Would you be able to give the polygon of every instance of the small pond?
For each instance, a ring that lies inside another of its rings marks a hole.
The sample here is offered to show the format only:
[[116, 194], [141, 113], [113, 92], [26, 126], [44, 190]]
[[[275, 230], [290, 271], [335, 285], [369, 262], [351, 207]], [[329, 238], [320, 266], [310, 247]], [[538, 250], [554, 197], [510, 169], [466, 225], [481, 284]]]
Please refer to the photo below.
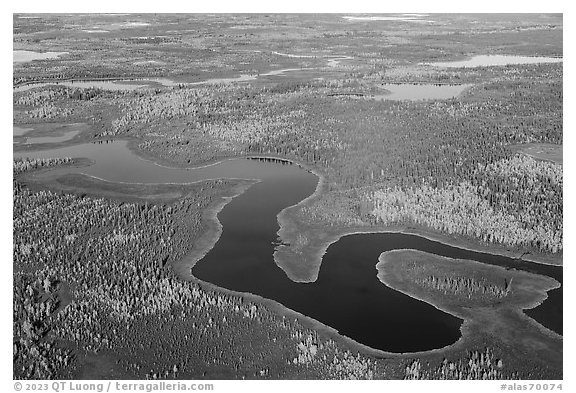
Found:
[[51, 59], [57, 58], [62, 55], [68, 54], [68, 52], [37, 52], [25, 50], [13, 50], [13, 63], [22, 63], [29, 62], [34, 60], [38, 60]]
[[33, 127], [37, 127], [34, 125], [27, 127], [26, 125], [22, 126], [13, 125], [13, 131], [14, 143], [34, 144], [63, 142], [71, 139], [82, 132], [82, 129], [78, 129], [73, 125], [67, 124], [63, 125], [54, 124], [46, 130], [43, 126], [45, 130], [40, 132]]
[[82, 131], [76, 130], [69, 130], [64, 133], [64, 135], [58, 136], [54, 136], [32, 137], [27, 137], [25, 143], [28, 144], [53, 143], [61, 142], [65, 141], [70, 140], [80, 133]]
[[64, 86], [74, 88], [97, 88], [105, 90], [120, 91], [128, 91], [146, 88], [152, 88], [156, 85], [161, 85], [170, 80], [158, 79], [152, 79], [148, 80], [130, 80], [112, 81], [108, 80], [88, 81], [61, 81], [47, 82], [31, 83], [18, 86], [13, 89], [13, 92], [20, 92], [29, 90], [35, 88], [49, 86], [49, 85]]
[[13, 136], [21, 136], [30, 131], [32, 131], [32, 128], [26, 128], [15, 126], [13, 126]]
[[438, 99], [448, 99], [458, 97], [470, 84], [455, 85], [441, 84], [406, 84], [384, 84], [380, 87], [390, 92], [385, 94], [379, 94], [367, 97], [377, 100], [413, 100], [411, 101]]

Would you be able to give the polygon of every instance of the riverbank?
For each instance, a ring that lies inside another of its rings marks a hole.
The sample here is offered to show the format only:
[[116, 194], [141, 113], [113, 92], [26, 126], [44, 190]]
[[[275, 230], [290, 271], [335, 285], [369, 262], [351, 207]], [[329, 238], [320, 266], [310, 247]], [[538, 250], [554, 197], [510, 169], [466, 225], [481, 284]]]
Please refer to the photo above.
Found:
[[[217, 220], [218, 211], [222, 210], [222, 209], [226, 202], [226, 198], [230, 200], [241, 193], [246, 190], [241, 188], [236, 190], [230, 194], [226, 194], [224, 200], [217, 199], [221, 206], [218, 206], [218, 208], [212, 212], [212, 216], [208, 216], [208, 221], [216, 224], [216, 228], [209, 228], [206, 232], [204, 229], [199, 233], [204, 234], [205, 232], [211, 237], [206, 238], [208, 243], [199, 242], [199, 248], [201, 249], [208, 250], [212, 249], [214, 245], [220, 236], [222, 232], [222, 228]], [[309, 194], [312, 194], [312, 196], [317, 195], [319, 189], [321, 190], [324, 184], [317, 181], [318, 176], [313, 176], [309, 174], [305, 175], [310, 179], [309, 186], [302, 194], [298, 194], [298, 198], [290, 199], [288, 203], [280, 206], [276, 209], [269, 212], [272, 219], [273, 225], [276, 224], [277, 219], [278, 221], [277, 211], [283, 209], [284, 206], [290, 206], [292, 207], [297, 206], [302, 203], [303, 199], [305, 201], [309, 200], [310, 196]], [[371, 271], [376, 262], [377, 257], [378, 259], [378, 254], [376, 254], [364, 259], [369, 262], [363, 266], [367, 266], [369, 271]], [[375, 344], [374, 347], [379, 348], [393, 350], [396, 352], [401, 352], [407, 349], [397, 348], [392, 345], [392, 348], [385, 345], [379, 346]], [[257, 293], [268, 298], [277, 299], [284, 303], [284, 301], [270, 294], [264, 295], [260, 292], [256, 290], [255, 294]], [[301, 311], [305, 314], [315, 316], [314, 312], [312, 310], [304, 311], [297, 307], [294, 308]], [[371, 241], [373, 245], [375, 250], [378, 251], [379, 247], [378, 242]], [[446, 345], [454, 341], [450, 340], [446, 341], [435, 347], [437, 348], [440, 346]], [[252, 172], [246, 172], [242, 174], [237, 173], [233, 176], [238, 176], [242, 177], [246, 176], [246, 173], [254, 173]], [[217, 276], [212, 279], [207, 280], [215, 283], [219, 283]], [[202, 254], [197, 256], [196, 260], [200, 259], [208, 252], [206, 251]], [[273, 251], [273, 246], [272, 246], [266, 255], [270, 255]], [[352, 332], [352, 337], [356, 337], [358, 340], [362, 341], [361, 336], [354, 336]], [[332, 323], [328, 323], [333, 326], [339, 327], [338, 323], [334, 324], [334, 320]], [[153, 171], [152, 165], [148, 164], [149, 171]], [[414, 346], [414, 349], [419, 350], [423, 348], [421, 347]], [[317, 316], [320, 320], [325, 321], [329, 321], [321, 317]], [[226, 176], [226, 173], [221, 173], [217, 176]], [[255, 292], [252, 290], [247, 288], [246, 292]], [[430, 348], [434, 348], [434, 346], [425, 346], [426, 349]], [[295, 168], [291, 169], [291, 171], [300, 171]], [[126, 147], [127, 143], [122, 143], [122, 146]], [[104, 174], [99, 174], [96, 176], [107, 176]], [[289, 302], [287, 304], [293, 307], [294, 305]], [[374, 261], [372, 265], [369, 261], [373, 259]], [[168, 181], [168, 178], [164, 177], [164, 181]], [[186, 181], [184, 178], [178, 181]], [[423, 239], [422, 241], [425, 245], [426, 242]], [[456, 328], [456, 332], [458, 330], [459, 324]], [[409, 349], [406, 351], [413, 351], [413, 349]], [[419, 239], [413, 236], [412, 239]], [[163, 181], [158, 179], [153, 181]], [[240, 222], [245, 222], [243, 218]], [[291, 206], [292, 202], [296, 205]], [[231, 269], [235, 269], [234, 267], [230, 266]], [[251, 216], [255, 213], [250, 213]], [[228, 227], [229, 221], [228, 224], [224, 225]], [[441, 254], [444, 255], [451, 255], [449, 254]], [[249, 161], [243, 160], [247, 163]], [[125, 184], [126, 187], [130, 185]], [[273, 226], [270, 228], [272, 229], [275, 227]], [[484, 262], [481, 258], [479, 260]], [[126, 151], [122, 154], [125, 155]], [[130, 181], [128, 180], [122, 180], [123, 181]], [[281, 273], [280, 276], [284, 277]], [[127, 165], [128, 168], [131, 165]], [[417, 248], [417, 246], [411, 246]], [[191, 250], [187, 250], [187, 254], [188, 252]], [[233, 285], [231, 288], [235, 288]], [[457, 336], [453, 339], [455, 339], [459, 336]], [[205, 277], [201, 275], [200, 277]], [[226, 286], [225, 284], [220, 284]], [[244, 291], [243, 289], [240, 290]]]
[[562, 266], [563, 252], [557, 255], [527, 254], [517, 250], [512, 250], [496, 244], [486, 244], [473, 240], [439, 233], [409, 225], [383, 226], [359, 226], [345, 227], [341, 226], [329, 227], [304, 223], [298, 218], [296, 209], [314, 198], [320, 197], [322, 191], [318, 189], [315, 194], [296, 206], [286, 209], [278, 215], [281, 226], [279, 234], [286, 244], [278, 247], [275, 257], [279, 265], [294, 281], [305, 282], [316, 281], [322, 261], [322, 257], [331, 244], [337, 243], [342, 237], [358, 234], [381, 233], [394, 233], [414, 235], [450, 246], [466, 250], [502, 256], [545, 265]]
[[546, 292], [559, 287], [559, 283], [550, 278], [521, 271], [486, 265], [474, 261], [446, 258], [414, 250], [395, 250], [381, 254], [377, 265], [378, 277], [382, 283], [401, 292], [431, 304], [439, 309], [461, 318], [465, 321], [461, 329], [463, 341], [468, 341], [478, 334], [491, 336], [507, 345], [527, 353], [531, 358], [540, 359], [555, 369], [562, 368], [562, 337], [540, 325], [524, 314], [522, 310], [536, 307], [546, 299]]
[[[412, 249], [386, 251], [381, 254], [377, 263], [378, 277], [381, 282], [413, 297], [429, 303], [442, 310], [461, 317], [470, 309], [483, 308], [511, 308], [519, 310], [531, 309], [541, 304], [547, 297], [546, 293], [560, 287], [560, 283], [551, 278], [522, 271], [484, 264], [476, 261], [444, 257]], [[557, 338], [562, 336], [542, 327], [543, 332]]]
[[[379, 358], [409, 359], [415, 356], [428, 356], [432, 354], [450, 354], [457, 348], [463, 348], [460, 340], [455, 344], [440, 349], [418, 353], [408, 353], [401, 355], [393, 355], [383, 351], [373, 350], [369, 348], [342, 336], [333, 329], [314, 320], [292, 311], [278, 303], [258, 296], [241, 293], [237, 293], [238, 296], [248, 296], [244, 299], [253, 299], [259, 303], [272, 308], [283, 315], [290, 315], [302, 322], [306, 318], [305, 324], [314, 330], [325, 332], [348, 348], [359, 351], [365, 354]], [[234, 188], [230, 188], [225, 195], [216, 199], [214, 204], [202, 210], [203, 220], [212, 223], [207, 229], [203, 226], [199, 242], [194, 243], [196, 250], [191, 251], [197, 253], [196, 261], [203, 257], [214, 245], [220, 236], [222, 227], [218, 221], [217, 215], [229, 201], [246, 190], [249, 186], [250, 180], [243, 187], [238, 185]], [[138, 190], [138, 192], [152, 192], [154, 188], [147, 189], [147, 187], [140, 188], [132, 184], [121, 183], [119, 190], [124, 192]], [[81, 186], [82, 177], [63, 180], [59, 183], [69, 187]], [[93, 184], [96, 188], [103, 185], [110, 191], [114, 183], [107, 183], [90, 180], [89, 184]], [[317, 195], [319, 189], [323, 188], [324, 183], [318, 182], [314, 193], [303, 200], [308, 201], [312, 196]], [[86, 161], [83, 165], [89, 165], [90, 161]], [[294, 206], [301, 205], [301, 201]]]
[[[29, 137], [35, 138], [48, 137], [58, 137], [73, 132], [77, 132], [69, 139], [53, 142], [27, 143], [15, 143], [13, 146], [13, 153], [20, 153], [30, 151], [47, 150], [63, 148], [85, 143], [98, 142], [90, 135], [95, 126], [85, 123], [69, 123], [55, 122], [53, 123], [22, 123], [14, 124], [14, 126], [23, 127], [30, 129], [23, 136], [18, 134], [15, 138], [19, 141]], [[74, 128], [70, 130], [64, 130], [69, 127]]]
[[[230, 200], [237, 194], [241, 193], [244, 190], [241, 188], [237, 188], [235, 193], [233, 189], [223, 190], [225, 193], [222, 200], [219, 195], [218, 198], [214, 200], [214, 204], [218, 204], [221, 206], [214, 206], [211, 201], [209, 206], [201, 210], [202, 215], [208, 214], [210, 216], [209, 212], [210, 208], [215, 207], [212, 213], [212, 219], [208, 223], [214, 223], [216, 227], [213, 225], [201, 225], [202, 229], [198, 233], [199, 240], [195, 239], [194, 243], [189, 244], [186, 251], [187, 256], [191, 252], [198, 251], [199, 249], [208, 250], [212, 249], [213, 244], [220, 235], [221, 231], [218, 230], [221, 228], [216, 220], [216, 214], [226, 202], [226, 199]], [[134, 186], [141, 191], [139, 192], [151, 192], [158, 187], [148, 187], [145, 185], [139, 186], [123, 183], [119, 183], [119, 190], [126, 188], [130, 191]], [[316, 177], [309, 174], [304, 175], [311, 180], [310, 187], [306, 189], [306, 191], [296, 197], [293, 201], [299, 201], [311, 192], [316, 184]], [[278, 270], [271, 260], [269, 264], [272, 269], [278, 273], [279, 278], [283, 281], [290, 282], [286, 278], [283, 273]], [[113, 183], [97, 182], [90, 178], [74, 175], [78, 179], [82, 179], [84, 178], [89, 180], [91, 185], [93, 183], [103, 184], [109, 188], [113, 185]], [[272, 223], [276, 224], [276, 212], [282, 208], [278, 208], [278, 210], [274, 209], [269, 212], [268, 216], [272, 219]], [[285, 170], [289, 171], [289, 173], [302, 172], [300, 169], [294, 168], [290, 168], [289, 166], [285, 166]], [[202, 235], [208, 235], [208, 239], [210, 240], [210, 233], [212, 233], [212, 240], [207, 245], [202, 241], [207, 238]], [[272, 255], [273, 247], [272, 245], [266, 254], [268, 257]], [[68, 184], [71, 182], [61, 181], [60, 184], [64, 183]], [[55, 172], [53, 177], [58, 176], [58, 172]], [[339, 324], [331, 325], [339, 328]], [[218, 281], [207, 280], [213, 282], [218, 283]], [[264, 296], [260, 292], [254, 292]], [[274, 237], [273, 232], [271, 232], [272, 237]], [[60, 176], [63, 172], [59, 172]], [[203, 218], [202, 221], [206, 221]], [[244, 223], [244, 220], [240, 221]], [[227, 224], [223, 225], [227, 227]], [[201, 255], [197, 259], [203, 256]], [[301, 311], [300, 309], [296, 308], [296, 309]], [[304, 314], [308, 314], [305, 311]]]
[[[344, 359], [348, 354], [346, 347], [315, 336], [316, 332], [305, 329], [294, 319], [283, 319], [259, 304], [237, 297], [224, 294], [216, 288], [213, 292], [181, 281], [161, 263], [178, 261], [194, 246], [199, 235], [205, 232], [200, 216], [209, 205], [227, 195], [226, 181], [215, 180], [191, 185], [191, 194], [174, 203], [120, 203], [101, 198], [95, 199], [82, 195], [31, 193], [23, 187], [17, 187], [15, 203], [19, 212], [31, 207], [30, 214], [38, 213], [40, 221], [49, 222], [51, 226], [45, 235], [41, 231], [48, 225], [22, 225], [15, 233], [15, 245], [21, 245], [32, 235], [57, 249], [58, 258], [37, 261], [39, 270], [34, 272], [34, 277], [46, 275], [46, 267], [63, 283], [82, 282], [82, 289], [73, 288], [74, 301], [61, 313], [45, 320], [56, 339], [54, 348], [64, 348], [74, 354], [72, 369], [51, 368], [53, 375], [65, 379], [88, 377], [129, 379], [146, 378], [208, 379], [231, 378], [305, 378], [338, 377], [330, 369], [333, 358]], [[319, 346], [319, 355], [311, 367], [291, 362], [298, 353], [298, 344], [307, 341], [311, 336]], [[30, 268], [35, 255], [26, 258], [27, 248], [15, 248], [15, 268]], [[42, 213], [32, 208], [34, 200], [48, 198], [52, 202], [44, 204]], [[71, 221], [84, 219], [97, 214], [91, 225], [69, 225]], [[27, 358], [20, 356], [21, 361], [15, 362], [15, 375], [19, 375]], [[26, 293], [26, 282], [22, 282], [18, 292], [23, 303]], [[86, 250], [93, 243], [106, 245], [94, 253]], [[130, 313], [135, 319], [126, 321], [118, 317]], [[59, 243], [67, 233], [72, 242]], [[25, 348], [19, 347], [17, 354], [27, 356]], [[78, 338], [71, 343], [65, 338], [71, 335]], [[54, 365], [55, 356], [47, 359], [48, 364]], [[142, 286], [146, 288], [146, 298], [141, 297]], [[81, 253], [82, 262], [73, 264]], [[116, 307], [130, 303], [136, 307]], [[21, 214], [20, 220], [33, 220]], [[356, 377], [368, 377], [373, 374], [360, 374]], [[124, 285], [128, 281], [140, 285]], [[82, 303], [87, 295], [91, 301]], [[114, 295], [112, 304], [106, 301]]]
[[[498, 337], [492, 337], [482, 330], [480, 325], [466, 322], [462, 327], [463, 336], [453, 344], [446, 347], [428, 351], [399, 354], [376, 350], [363, 345], [340, 334], [334, 329], [307, 316], [292, 310], [275, 301], [252, 294], [227, 290], [210, 283], [194, 278], [189, 271], [190, 267], [204, 255], [198, 249], [193, 256], [184, 258], [187, 262], [183, 264], [179, 263], [174, 265], [183, 279], [198, 282], [208, 288], [241, 297], [246, 300], [262, 305], [276, 314], [296, 319], [301, 324], [346, 345], [350, 349], [381, 360], [385, 359], [386, 363], [391, 369], [398, 368], [403, 368], [406, 360], [417, 358], [422, 360], [427, 359], [434, 361], [447, 358], [460, 358], [469, 351], [476, 350], [482, 350], [488, 342], [491, 348], [497, 348], [497, 353], [504, 354], [510, 350], [511, 342], [506, 340], [501, 341]], [[213, 235], [211, 242], [217, 236], [221, 228], [217, 218], [217, 212], [221, 210], [228, 201], [222, 201], [214, 208], [208, 216], [215, 224], [212, 228]], [[512, 359], [503, 356], [508, 366], [516, 370], [529, 370], [522, 363], [519, 357]], [[525, 323], [528, 317], [521, 315], [511, 317], [512, 329]], [[554, 370], [544, 371], [539, 375], [551, 378], [558, 375], [558, 369]], [[503, 321], [511, 316], [498, 317]], [[412, 293], [406, 293], [410, 296], [419, 298]], [[453, 314], [453, 310], [443, 310]], [[468, 319], [469, 314], [461, 314]], [[537, 328], [538, 324], [534, 323], [533, 328]], [[554, 281], [543, 277], [543, 280]], [[491, 266], [487, 269], [497, 268]], [[542, 366], [538, 365], [535, 369]]]
[[[149, 153], [138, 148], [138, 138], [121, 138], [129, 140], [128, 147], [134, 154], [157, 165], [172, 168], [197, 168], [215, 165], [222, 161], [238, 158], [262, 157], [287, 161], [299, 166], [317, 176], [319, 180], [314, 193], [293, 206], [288, 207], [277, 214], [280, 227], [278, 235], [284, 244], [279, 246], [275, 254], [275, 261], [293, 281], [308, 282], [316, 280], [322, 257], [329, 246], [345, 236], [366, 233], [399, 233], [415, 235], [451, 246], [467, 250], [503, 256], [546, 265], [563, 266], [563, 253], [553, 255], [525, 252], [496, 244], [488, 244], [472, 239], [439, 233], [425, 228], [412, 225], [378, 226], [352, 226], [328, 227], [324, 225], [312, 225], [302, 222], [298, 216], [298, 209], [311, 204], [316, 199], [320, 198], [326, 191], [326, 178], [319, 170], [300, 161], [278, 155], [268, 154], [228, 155], [212, 159], [200, 165], [188, 165], [170, 160], [158, 158]], [[302, 259], [297, 263], [293, 258]]]

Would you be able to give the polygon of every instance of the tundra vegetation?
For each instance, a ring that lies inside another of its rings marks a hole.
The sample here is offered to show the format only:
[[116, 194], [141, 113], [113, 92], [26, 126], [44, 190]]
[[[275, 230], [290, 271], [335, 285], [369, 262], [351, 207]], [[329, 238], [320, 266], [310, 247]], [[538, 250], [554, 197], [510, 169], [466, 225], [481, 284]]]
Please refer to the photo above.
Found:
[[405, 379], [410, 380], [429, 379], [452, 380], [491, 380], [514, 379], [518, 377], [515, 373], [505, 376], [502, 371], [504, 365], [501, 359], [496, 359], [491, 348], [486, 348], [484, 352], [473, 351], [469, 353], [467, 359], [460, 359], [456, 362], [450, 362], [446, 359], [435, 369], [425, 370], [419, 360], [414, 361], [406, 367]]
[[[431, 24], [350, 20], [337, 15], [43, 15], [35, 20], [14, 16], [14, 50], [68, 52], [56, 58], [14, 64], [14, 87], [34, 82], [169, 77], [174, 86], [156, 86], [126, 91], [46, 85], [13, 92], [14, 124], [85, 123], [89, 126], [71, 143], [118, 138], [133, 140], [138, 154], [163, 164], [192, 167], [226, 157], [252, 155], [275, 156], [303, 163], [324, 178], [318, 194], [292, 210], [292, 218], [300, 230], [287, 244], [303, 250], [325, 231], [382, 230], [408, 226], [493, 250], [512, 250], [561, 263], [563, 248], [563, 172], [558, 159], [547, 161], [523, 153], [528, 146], [563, 146], [563, 64], [532, 64], [454, 69], [426, 64], [454, 60], [477, 54], [563, 56], [561, 15], [430, 15]], [[203, 214], [238, 184], [231, 181], [213, 181], [192, 185], [173, 198], [143, 200], [125, 185], [113, 190], [84, 178], [68, 178], [51, 188], [24, 179], [27, 171], [79, 163], [75, 159], [15, 160], [13, 165], [14, 231], [14, 376], [18, 378], [114, 377], [139, 378], [517, 378], [558, 376], [558, 366], [525, 365], [520, 350], [493, 335], [469, 341], [467, 349], [445, 349], [440, 355], [394, 356], [383, 359], [317, 330], [266, 302], [177, 277], [170, 267], [190, 252], [206, 227]], [[503, 280], [489, 281], [480, 277], [449, 275], [413, 269], [413, 285], [467, 302], [504, 302], [511, 296]], [[449, 100], [397, 101], [369, 99], [388, 83], [426, 83], [471, 84], [460, 96]], [[232, 78], [247, 74], [253, 79], [236, 83], [194, 84], [212, 78]], [[506, 323], [525, 329], [526, 319], [509, 319]], [[296, 70], [274, 76], [265, 73], [283, 68]], [[82, 365], [90, 362], [98, 365], [90, 375]], [[31, 149], [17, 144], [15, 150]]]
[[[303, 326], [297, 319], [278, 315], [267, 308], [237, 295], [219, 292], [200, 282], [181, 280], [170, 268], [171, 264], [181, 259], [195, 247], [195, 240], [203, 231], [202, 212], [216, 199], [226, 194], [228, 181], [208, 181], [190, 187], [186, 196], [168, 204], [122, 202], [47, 190], [33, 191], [15, 179], [14, 188], [14, 378], [37, 379], [96, 377], [104, 374], [120, 378], [180, 379], [191, 378], [373, 378], [377, 372], [375, 361], [345, 348], [331, 339]], [[68, 159], [32, 160], [22, 159], [14, 162], [14, 172], [20, 174], [28, 170], [69, 163]], [[87, 358], [97, 358], [100, 365], [92, 374], [83, 374], [82, 367]]]
[[[531, 321], [522, 311], [536, 307], [547, 298], [547, 292], [559, 287], [560, 283], [551, 278], [522, 271], [484, 264], [475, 261], [447, 258], [415, 250], [395, 250], [383, 253], [377, 266], [379, 279], [388, 286], [427, 302], [444, 311], [463, 318], [462, 341], [474, 340], [475, 336], [489, 337], [487, 341], [491, 343], [499, 342], [524, 353], [529, 359], [547, 358], [546, 362], [535, 362], [534, 371], [538, 373], [547, 368], [554, 369], [554, 364], [561, 364], [562, 337]], [[472, 352], [456, 362], [444, 363], [437, 369], [429, 368], [422, 378], [439, 377], [443, 379], [505, 379], [518, 377], [517, 370], [506, 369], [507, 374], [502, 374], [503, 367], [495, 367], [498, 363], [492, 352], [494, 348], [490, 346], [483, 350], [484, 356]], [[415, 362], [408, 367], [406, 377], [418, 379], [421, 363]], [[522, 338], [520, 343], [516, 338], [519, 334]]]
[[[14, 162], [19, 174], [14, 182], [14, 374], [15, 378], [34, 379], [99, 377], [164, 379], [209, 378], [341, 378], [346, 379], [401, 378], [400, 370], [406, 360], [402, 357], [383, 360], [376, 356], [348, 349], [339, 340], [315, 330], [291, 315], [279, 315], [275, 307], [215, 288], [203, 282], [181, 280], [170, 267], [195, 247], [195, 240], [203, 231], [202, 213], [215, 199], [224, 196], [230, 181], [208, 181], [188, 187], [186, 195], [169, 202], [128, 202], [49, 190], [44, 187], [34, 191], [17, 179], [28, 170], [42, 169], [52, 165], [70, 164], [68, 159], [33, 160], [21, 159]], [[512, 379], [526, 374], [526, 368], [505, 368], [509, 374], [495, 374]], [[98, 364], [95, 369], [85, 370], [86, 362]], [[514, 365], [518, 360], [513, 358], [506, 360]], [[489, 291], [500, 286], [488, 284]], [[551, 375], [544, 369], [539, 375]]]

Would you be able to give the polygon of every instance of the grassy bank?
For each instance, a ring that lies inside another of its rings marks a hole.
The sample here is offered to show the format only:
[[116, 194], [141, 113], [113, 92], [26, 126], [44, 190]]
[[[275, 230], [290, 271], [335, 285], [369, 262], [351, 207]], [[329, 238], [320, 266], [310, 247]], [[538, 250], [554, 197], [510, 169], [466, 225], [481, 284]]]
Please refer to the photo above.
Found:
[[550, 278], [515, 270], [510, 270], [494, 266], [489, 266], [472, 261], [451, 259], [413, 250], [396, 250], [383, 253], [377, 266], [379, 279], [386, 285], [430, 304], [453, 315], [463, 318], [461, 345], [468, 347], [467, 342], [476, 340], [477, 336], [490, 337], [490, 341], [526, 353], [526, 357], [541, 363], [540, 368], [547, 369], [553, 374], [561, 373], [562, 357], [562, 337], [544, 328], [520, 311], [535, 307], [546, 298], [546, 292], [558, 287], [559, 283]]
[[275, 256], [276, 263], [295, 281], [308, 282], [316, 280], [322, 262], [322, 258], [329, 246], [344, 236], [363, 233], [400, 233], [417, 235], [427, 239], [463, 249], [515, 258], [537, 263], [561, 266], [563, 262], [561, 253], [555, 255], [536, 253], [532, 254], [512, 249], [496, 244], [489, 244], [461, 236], [448, 235], [417, 226], [403, 225], [388, 226], [370, 225], [366, 223], [362, 225], [336, 225], [328, 226], [308, 223], [302, 220], [299, 208], [312, 203], [323, 194], [323, 180], [321, 180], [314, 194], [296, 206], [285, 209], [277, 216], [280, 226], [279, 235], [285, 244], [278, 247]]
[[[209, 181], [186, 185], [116, 185], [79, 175], [73, 175], [32, 187], [33, 178], [16, 177], [14, 199], [15, 349], [14, 378], [116, 378], [120, 379], [283, 378], [365, 378], [383, 377], [383, 372], [373, 359], [352, 352], [333, 330], [313, 324], [306, 318], [269, 301], [247, 294], [232, 293], [188, 277], [186, 282], [172, 270], [185, 258], [198, 250], [209, 250], [203, 239], [211, 234], [212, 217], [232, 197], [251, 183], [240, 181]], [[158, 195], [160, 199], [143, 199], [142, 195]], [[56, 249], [60, 258], [52, 257]]]

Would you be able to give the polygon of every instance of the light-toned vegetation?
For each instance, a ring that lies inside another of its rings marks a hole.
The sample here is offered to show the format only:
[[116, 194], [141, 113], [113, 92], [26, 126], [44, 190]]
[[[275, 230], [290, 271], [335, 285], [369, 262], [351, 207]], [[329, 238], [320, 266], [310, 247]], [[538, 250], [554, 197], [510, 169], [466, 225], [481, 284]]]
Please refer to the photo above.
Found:
[[406, 366], [404, 379], [417, 380], [422, 379], [427, 380], [431, 379], [440, 380], [490, 380], [519, 379], [517, 373], [506, 370], [504, 363], [501, 359], [495, 358], [492, 348], [487, 348], [483, 351], [472, 351], [467, 353], [467, 358], [450, 361], [445, 358], [439, 365], [424, 367], [420, 360], [416, 360]]
[[55, 158], [41, 159], [19, 158], [15, 159], [13, 163], [13, 175], [15, 176], [24, 172], [36, 169], [67, 164], [73, 162], [72, 158], [66, 157], [64, 158]]
[[[170, 204], [127, 203], [44, 190], [32, 191], [15, 180], [14, 190], [13, 259], [15, 276], [14, 299], [14, 378], [61, 378], [75, 376], [82, 356], [112, 353], [116, 360], [115, 372], [123, 377], [170, 378], [181, 379], [214, 375], [224, 368], [226, 377], [271, 378], [289, 375], [307, 378], [373, 378], [376, 363], [364, 356], [356, 354], [304, 327], [297, 320], [282, 317], [265, 307], [236, 295], [225, 294], [179, 278], [172, 272], [171, 265], [182, 258], [195, 247], [195, 240], [203, 231], [202, 213], [228, 186], [227, 181], [209, 181], [193, 187], [186, 197]], [[69, 162], [65, 160], [19, 160], [16, 164], [20, 172]]]
[[[436, 24], [415, 24], [409, 29], [398, 29], [398, 24], [344, 21], [340, 15], [134, 15], [135, 24], [125, 24], [114, 15], [46, 14], [34, 20], [14, 15], [14, 49], [67, 52], [65, 57], [14, 64], [13, 84], [74, 79], [171, 77], [180, 85], [127, 92], [114, 92], [53, 86], [14, 93], [14, 123], [66, 121], [88, 123], [91, 129], [76, 140], [107, 137], [132, 139], [145, 156], [172, 165], [192, 165], [230, 156], [259, 154], [285, 157], [305, 163], [325, 178], [321, 195], [295, 210], [295, 217], [311, 229], [382, 228], [389, 225], [416, 226], [453, 237], [558, 256], [563, 251], [562, 169], [516, 156], [509, 146], [530, 143], [562, 144], [563, 64], [541, 64], [442, 70], [421, 63], [458, 59], [468, 54], [562, 55], [562, 17], [557, 15], [430, 15]], [[18, 378], [72, 378], [83, 355], [116, 360], [110, 378], [194, 378], [225, 377], [382, 378], [375, 361], [352, 352], [259, 304], [176, 278], [168, 266], [189, 251], [202, 229], [201, 213], [231, 185], [226, 182], [205, 183], [177, 202], [144, 204], [30, 189], [14, 180], [14, 375]], [[511, 366], [487, 347], [429, 365], [420, 360], [409, 364], [405, 375], [420, 378], [516, 378]], [[475, 84], [457, 99], [422, 102], [358, 100], [349, 95], [371, 95], [387, 82]], [[499, 283], [427, 275], [420, 283], [435, 289], [497, 296]], [[15, 161], [13, 172], [16, 178], [24, 171], [73, 162], [68, 160]], [[234, 78], [242, 74], [255, 76], [249, 83], [202, 86], [187, 84], [213, 78]], [[302, 251], [316, 233], [299, 231], [293, 244]], [[298, 71], [274, 76], [263, 73], [284, 68]], [[28, 148], [18, 143], [15, 150]]]
[[371, 213], [376, 217], [378, 223], [385, 225], [412, 223], [451, 234], [456, 234], [513, 247], [536, 249], [543, 252], [555, 253], [562, 250], [562, 167], [552, 163], [536, 161], [528, 157], [518, 156], [506, 159], [485, 166], [479, 165], [473, 176], [475, 184], [468, 182], [437, 188], [427, 185], [416, 188], [402, 189], [398, 186], [384, 190], [376, 191], [368, 198], [374, 207]]

